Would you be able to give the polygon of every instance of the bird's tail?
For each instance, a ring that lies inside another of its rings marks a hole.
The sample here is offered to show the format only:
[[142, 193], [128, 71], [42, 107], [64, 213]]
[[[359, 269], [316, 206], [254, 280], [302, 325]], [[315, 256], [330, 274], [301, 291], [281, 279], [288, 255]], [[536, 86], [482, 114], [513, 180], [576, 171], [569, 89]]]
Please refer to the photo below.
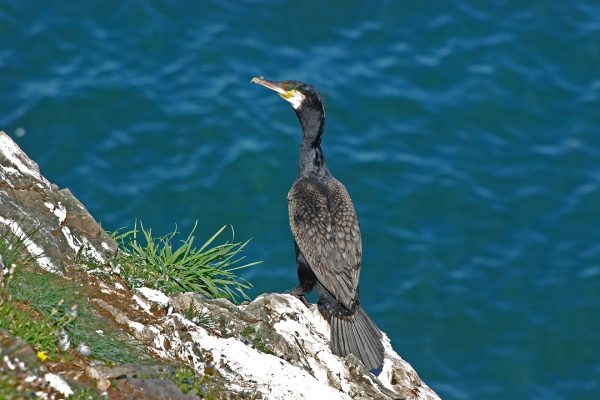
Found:
[[373, 370], [382, 366], [384, 357], [384, 350], [382, 342], [382, 335], [380, 331], [367, 315], [358, 303], [353, 314], [349, 315], [341, 312], [333, 312], [331, 316], [331, 334], [330, 338], [331, 348], [334, 354], [341, 356], [345, 356], [351, 353], [361, 360], [368, 370]]

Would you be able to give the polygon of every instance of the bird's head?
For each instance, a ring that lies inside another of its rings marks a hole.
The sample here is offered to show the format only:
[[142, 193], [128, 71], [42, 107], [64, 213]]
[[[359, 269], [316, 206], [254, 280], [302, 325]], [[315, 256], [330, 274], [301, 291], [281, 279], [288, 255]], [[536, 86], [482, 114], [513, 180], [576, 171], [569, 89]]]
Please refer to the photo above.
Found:
[[297, 112], [301, 109], [309, 108], [324, 111], [322, 98], [318, 91], [310, 84], [294, 80], [280, 81], [269, 81], [261, 77], [253, 77], [251, 82], [268, 88], [278, 93], [280, 97], [289, 102]]
[[261, 77], [253, 77], [251, 82], [268, 88], [278, 93], [280, 97], [292, 104], [303, 130], [303, 141], [311, 147], [319, 147], [325, 120], [325, 111], [323, 99], [317, 90], [311, 85], [307, 83], [292, 80], [284, 81], [269, 81]]

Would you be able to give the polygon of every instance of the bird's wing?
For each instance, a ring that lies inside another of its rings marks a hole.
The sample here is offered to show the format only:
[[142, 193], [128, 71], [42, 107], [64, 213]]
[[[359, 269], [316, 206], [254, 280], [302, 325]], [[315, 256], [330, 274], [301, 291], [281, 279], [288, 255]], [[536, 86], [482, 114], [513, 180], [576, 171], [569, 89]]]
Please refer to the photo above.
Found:
[[335, 179], [331, 179], [324, 183], [308, 178], [299, 178], [294, 184], [288, 195], [288, 202], [290, 225], [297, 244], [320, 283], [342, 304], [350, 309], [357, 298], [358, 284], [361, 265], [362, 248], [358, 220], [351, 200], [345, 187]]

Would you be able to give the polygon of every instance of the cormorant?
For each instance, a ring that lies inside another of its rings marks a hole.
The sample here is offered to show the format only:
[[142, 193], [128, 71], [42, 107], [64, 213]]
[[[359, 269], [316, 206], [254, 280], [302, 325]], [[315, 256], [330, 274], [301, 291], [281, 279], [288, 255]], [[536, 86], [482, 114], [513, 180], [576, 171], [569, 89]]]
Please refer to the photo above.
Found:
[[285, 100], [291, 103], [300, 122], [303, 132], [300, 154], [299, 175], [288, 194], [289, 221], [294, 238], [299, 286], [291, 292], [305, 302], [304, 293], [310, 292], [316, 285], [318, 296], [318, 308], [331, 327], [330, 344], [333, 353], [342, 356], [352, 353], [371, 371], [382, 366], [384, 355], [381, 333], [361, 307], [358, 288], [361, 265], [362, 247], [358, 220], [350, 197], [345, 187], [329, 171], [320, 145], [325, 121], [325, 111], [322, 97], [312, 85], [294, 80], [274, 82], [255, 76], [251, 81], [275, 91]]

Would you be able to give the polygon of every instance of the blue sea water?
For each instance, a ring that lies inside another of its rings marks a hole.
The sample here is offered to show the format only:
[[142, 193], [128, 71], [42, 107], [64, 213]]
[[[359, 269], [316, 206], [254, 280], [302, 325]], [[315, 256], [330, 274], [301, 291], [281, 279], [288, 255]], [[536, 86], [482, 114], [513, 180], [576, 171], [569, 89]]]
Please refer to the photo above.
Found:
[[328, 113], [323, 148], [331, 170], [347, 186], [360, 217], [364, 254], [360, 294], [368, 312], [391, 339], [395, 348], [433, 389], [446, 399], [598, 399], [600, 390], [600, 3], [592, 0], [519, 2], [339, 1], [320, 3], [293, 1], [171, 1], [33, 2], [4, 0], [0, 6], [0, 125], [40, 166], [47, 178], [73, 191], [107, 230], [132, 225], [136, 217], [160, 234], [178, 227], [185, 232], [199, 219], [199, 235], [206, 238], [224, 224], [234, 225], [237, 239], [253, 238], [245, 251], [248, 260], [264, 260], [243, 275], [255, 285], [251, 295], [291, 289], [296, 282], [292, 240], [288, 225], [286, 194], [296, 176], [300, 128], [291, 107], [274, 94], [248, 82], [258, 73], [272, 80], [295, 79], [314, 83], [324, 96]]

